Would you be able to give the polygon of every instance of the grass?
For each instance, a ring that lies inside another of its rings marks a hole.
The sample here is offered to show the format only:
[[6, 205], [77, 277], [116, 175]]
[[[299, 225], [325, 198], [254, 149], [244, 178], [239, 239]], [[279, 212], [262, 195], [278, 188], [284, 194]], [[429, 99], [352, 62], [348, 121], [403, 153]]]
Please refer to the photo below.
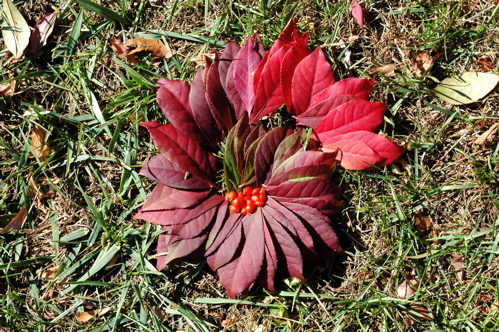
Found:
[[[0, 235], [0, 326], [9, 331], [104, 331], [108, 330], [197, 331], [495, 331], [499, 329], [499, 244], [498, 139], [496, 135], [483, 146], [472, 144], [478, 136], [499, 120], [499, 95], [495, 89], [483, 102], [451, 107], [430, 93], [438, 81], [452, 74], [467, 71], [499, 72], [498, 1], [364, 1], [367, 28], [361, 30], [350, 15], [350, 1], [181, 1], [153, 0], [100, 2], [104, 8], [88, 0], [43, 2], [37, 0], [16, 2], [31, 27], [55, 7], [61, 9], [53, 35], [43, 50], [14, 62], [3, 46], [0, 55], [0, 83], [15, 82], [15, 95], [0, 98], [0, 223], [3, 228], [25, 207], [27, 217], [21, 229]], [[215, 276], [204, 263], [186, 262], [160, 273], [154, 267], [155, 244], [160, 228], [132, 218], [153, 186], [137, 172], [155, 149], [140, 122], [163, 118], [155, 100], [155, 81], [160, 77], [191, 80], [198, 65], [191, 60], [202, 54], [208, 54], [230, 40], [242, 41], [246, 35], [259, 31], [266, 46], [271, 45], [291, 16], [296, 17], [303, 31], [310, 31], [311, 47], [323, 45], [339, 78], [350, 75], [376, 77], [375, 99], [389, 104], [384, 131], [409, 148], [401, 163], [375, 172], [338, 171], [336, 178], [344, 190], [345, 210], [335, 218], [347, 255], [306, 268], [307, 283], [284, 278], [275, 294], [257, 288], [246, 299], [230, 300]], [[177, 52], [170, 61], [143, 54], [136, 66], [118, 58], [110, 47], [110, 37], [153, 34]], [[419, 51], [433, 56], [433, 67], [421, 77], [416, 75], [413, 61]], [[418, 279], [419, 285], [408, 299], [396, 295], [400, 284]], [[486, 53], [495, 61], [493, 70], [484, 69], [478, 59]], [[376, 68], [394, 63], [394, 75], [376, 74]], [[432, 222], [428, 229], [417, 229], [423, 217]], [[464, 263], [463, 271], [452, 267], [456, 258]], [[33, 143], [37, 134], [45, 136], [40, 147]]]

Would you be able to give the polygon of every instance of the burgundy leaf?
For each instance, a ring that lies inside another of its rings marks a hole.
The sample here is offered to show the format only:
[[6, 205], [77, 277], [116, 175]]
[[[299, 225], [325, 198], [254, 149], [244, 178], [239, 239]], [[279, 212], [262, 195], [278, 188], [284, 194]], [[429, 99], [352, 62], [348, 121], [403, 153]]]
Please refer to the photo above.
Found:
[[178, 130], [187, 135], [202, 143], [206, 137], [202, 134], [193, 118], [191, 109], [189, 103], [190, 86], [186, 82], [170, 80], [163, 78], [158, 80], [157, 84], [158, 88], [157, 97], [158, 104], [170, 123], [174, 125]]
[[309, 55], [298, 64], [293, 76], [293, 88], [292, 92], [294, 111], [299, 115], [307, 110], [314, 99], [315, 99], [334, 83], [334, 74], [331, 66], [328, 62], [321, 48], [319, 46], [314, 52]]
[[245, 111], [249, 113], [252, 109], [255, 101], [254, 84], [254, 72], [262, 59], [260, 54], [257, 50], [257, 43], [249, 36], [246, 43], [237, 55], [234, 61], [233, 78], [236, 88], [243, 102]]
[[285, 161], [299, 151], [303, 150], [303, 145], [305, 142], [306, 137], [306, 133], [302, 130], [300, 130], [288, 136], [281, 141], [279, 145], [274, 154], [274, 163], [272, 169], [272, 173]]
[[356, 20], [359, 25], [363, 28], [364, 26], [364, 15], [363, 8], [358, 4], [357, 0], [352, 0], [352, 15]]
[[293, 132], [293, 130], [285, 127], [278, 127], [265, 135], [258, 146], [256, 150], [255, 159], [255, 165], [256, 185], [259, 187], [264, 183], [272, 167], [274, 160], [275, 152], [282, 140]]
[[[179, 240], [174, 242], [167, 247], [167, 254], [162, 259], [157, 261], [157, 269], [160, 270], [164, 269], [165, 267], [173, 262], [188, 258], [188, 257], [193, 258], [193, 254], [201, 249], [203, 244], [206, 240], [206, 234], [198, 237]], [[160, 236], [157, 243], [167, 242], [168, 235], [163, 235], [163, 238]], [[199, 259], [203, 255], [196, 254]]]
[[176, 189], [160, 184], [158, 184], [154, 189], [142, 208], [141, 211], [146, 212], [163, 210], [182, 209], [188, 208], [198, 204], [210, 194], [210, 191], [203, 191], [199, 192], [189, 191], [187, 194], [185, 191]]
[[179, 131], [172, 125], [161, 125], [156, 122], [152, 121], [141, 124], [148, 129], [156, 145], [162, 154], [171, 162], [178, 166], [180, 170], [187, 172], [200, 178], [204, 181], [214, 186], [213, 178], [215, 173], [215, 157], [203, 149], [200, 144], [193, 139], [185, 135]]
[[225, 91], [220, 80], [219, 67], [220, 57], [219, 53], [215, 53], [215, 60], [210, 64], [207, 60], [207, 66], [204, 75], [204, 91], [206, 99], [206, 102], [211, 111], [213, 117], [224, 135], [226, 135], [233, 125], [234, 121], [229, 102], [225, 94]]
[[206, 101], [204, 90], [204, 71], [198, 71], [194, 80], [191, 86], [191, 90], [189, 96], [189, 101], [194, 119], [199, 128], [206, 138], [206, 145], [211, 146], [216, 146], [221, 138], [221, 132], [216, 122]]
[[219, 205], [215, 205], [207, 210], [206, 212], [191, 220], [183, 224], [176, 224], [171, 226], [167, 226], [172, 234], [176, 235], [182, 239], [189, 239], [194, 238], [200, 236], [204, 233], [209, 229], [213, 221]]
[[261, 271], [263, 263], [265, 250], [264, 236], [263, 227], [264, 229], [262, 213], [258, 211], [251, 216], [253, 220], [247, 223], [247, 231], [245, 228], [245, 234], [244, 245], [239, 256], [235, 259], [217, 270], [221, 282], [226, 289], [230, 297], [234, 298], [241, 293], [247, 291], [254, 283]]
[[338, 96], [333, 96], [318, 103], [312, 107], [308, 109], [303, 113], [295, 117], [298, 121], [298, 125], [304, 125], [313, 128], [317, 127], [324, 118], [330, 112], [335, 108], [354, 100], [358, 100], [361, 98], [351, 95], [336, 95]]
[[[375, 153], [381, 157], [383, 161], [374, 164], [379, 167], [387, 166], [392, 163], [402, 155], [406, 150], [396, 145], [386, 138], [371, 132], [359, 131], [357, 132], [353, 132], [346, 134], [333, 137], [323, 143], [323, 151], [332, 151], [337, 149], [341, 149], [342, 142], [353, 140], [362, 142], [368, 145]], [[352, 169], [344, 166], [342, 161], [342, 167]]]
[[36, 24], [30, 38], [31, 51], [34, 53], [38, 52], [42, 47], [46, 45], [49, 37], [52, 33], [56, 20], [56, 11], [43, 17], [41, 21]]
[[[383, 157], [367, 144], [359, 139], [351, 139], [345, 138], [323, 146], [323, 150], [327, 152], [330, 151], [338, 151], [337, 158], [341, 166], [347, 169], [354, 170], [365, 170], [372, 169], [372, 165], [380, 165], [385, 163], [387, 159]], [[363, 132], [367, 134], [371, 132]]]
[[215, 222], [210, 232], [207, 243], [206, 247], [206, 251], [205, 255], [209, 256], [218, 250], [220, 246], [236, 228], [242, 222], [243, 216], [239, 214], [233, 213], [229, 213], [228, 203], [224, 202], [221, 206], [217, 214]]
[[[149, 197], [144, 206], [134, 217], [136, 219], [142, 219], [152, 223], [167, 225], [184, 224], [202, 215], [214, 207], [224, 202], [223, 196], [218, 195], [213, 195], [196, 205], [190, 208], [155, 211], [146, 211], [145, 207], [147, 207], [148, 202], [154, 203], [154, 200]], [[157, 185], [161, 187], [161, 184]], [[185, 190], [183, 194], [186, 194]]]
[[236, 86], [236, 81], [233, 79], [234, 75], [234, 63], [233, 61], [228, 70], [227, 76], [231, 78], [227, 80], [224, 87], [229, 101], [233, 108], [235, 113], [236, 119], [239, 119], [246, 111], [246, 109], [240, 94], [239, 93]]
[[268, 227], [264, 227], [265, 247], [265, 255], [264, 266], [267, 269], [262, 269], [261, 274], [259, 277], [261, 279], [260, 281], [265, 287], [271, 291], [275, 291], [274, 281], [278, 267], [279, 262], [278, 259], [272, 235]]
[[334, 164], [335, 158], [335, 154], [324, 153], [321, 151], [302, 151], [293, 155], [276, 168], [273, 168], [272, 173], [272, 177], [265, 183], [270, 186], [275, 185], [287, 180], [292, 180], [296, 182], [305, 181], [318, 177], [328, 179], [332, 173], [331, 164]]
[[211, 188], [210, 184], [201, 180], [201, 178], [181, 170], [173, 163], [160, 154], [155, 156], [146, 164], [141, 168], [140, 174], [146, 176], [152, 180], [160, 183], [164, 185], [179, 189], [189, 189], [200, 190], [204, 189], [206, 190]]
[[318, 134], [319, 139], [323, 142], [332, 137], [350, 132], [363, 130], [364, 131], [371, 131], [377, 129], [382, 122], [386, 108], [386, 104], [378, 102], [373, 102], [362, 100], [355, 100], [341, 105], [328, 114], [315, 129]]
[[310, 106], [313, 106], [322, 101], [333, 96], [342, 95], [352, 95], [359, 98], [363, 99], [367, 99], [371, 93], [374, 86], [374, 79], [369, 80], [367, 79], [351, 78], [347, 78], [337, 82], [331, 86], [322, 93], [315, 98], [313, 98]]
[[237, 42], [231, 41], [227, 45], [220, 57], [219, 68], [219, 72], [221, 85], [225, 88], [229, 68], [233, 62], [237, 54], [241, 50]]
[[[207, 257], [207, 262], [211, 268], [215, 271], [221, 267], [229, 263], [233, 260], [237, 253], [237, 252], [243, 244], [243, 231], [242, 222], [237, 222], [234, 227], [224, 240], [213, 254]], [[253, 216], [242, 217], [246, 220], [245, 221], [249, 222], [248, 218], [252, 220]]]

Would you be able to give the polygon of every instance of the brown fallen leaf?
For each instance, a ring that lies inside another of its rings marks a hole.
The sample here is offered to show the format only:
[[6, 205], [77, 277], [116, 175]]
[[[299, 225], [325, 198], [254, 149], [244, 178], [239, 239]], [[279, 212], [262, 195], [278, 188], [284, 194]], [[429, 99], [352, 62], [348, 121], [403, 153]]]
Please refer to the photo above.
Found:
[[126, 58], [131, 64], [137, 64], [138, 62], [134, 54], [130, 54], [130, 51], [128, 47], [122, 42], [121, 38], [110, 38], [111, 47], [117, 54], [119, 58], [124, 59]]
[[171, 58], [172, 54], [166, 46], [161, 40], [155, 39], [148, 39], [139, 37], [128, 40], [125, 44], [127, 46], [134, 47], [136, 48], [127, 54], [134, 54], [138, 52], [144, 51], [148, 51], [159, 57], [167, 59]]
[[2, 234], [6, 234], [14, 230], [18, 230], [21, 229], [24, 222], [27, 216], [27, 208], [26, 204], [24, 204], [21, 209], [7, 226], [2, 230]]
[[413, 66], [413, 68], [417, 76], [419, 77], [423, 76], [426, 71], [431, 67], [433, 63], [433, 59], [429, 54], [427, 51], [420, 51], [415, 53], [414, 53], [411, 58], [411, 62]]
[[48, 280], [54, 280], [55, 277], [61, 266], [57, 265], [42, 271], [42, 272], [40, 276], [41, 279]]
[[415, 226], [417, 234], [420, 236], [424, 235], [427, 231], [433, 228], [433, 225], [431, 217], [424, 214], [423, 211], [417, 211], [415, 215]]
[[14, 94], [15, 90], [15, 85], [16, 87], [15, 81], [10, 81], [12, 82], [0, 84], [0, 97], [5, 96], [11, 96]]
[[497, 130], [499, 123], [495, 123], [495, 124], [491, 126], [488, 130], [479, 136], [474, 142], [474, 144], [479, 145], [485, 145], [486, 141], [489, 140], [490, 140]]
[[490, 52], [486, 54], [484, 54], [478, 58], [477, 63], [480, 69], [483, 70], [489, 70], [494, 69], [495, 65], [495, 61], [493, 59]]
[[406, 299], [415, 293], [415, 287], [416, 289], [419, 285], [419, 281], [417, 277], [411, 277], [410, 276], [409, 281], [405, 280], [401, 282], [397, 289], [397, 296], [400, 298]]
[[46, 133], [45, 129], [37, 125], [36, 125], [31, 135], [32, 140], [31, 145], [36, 155], [43, 164], [46, 160], [50, 154], [51, 150], [49, 146], [46, 141]]
[[77, 323], [82, 324], [86, 323], [92, 319], [96, 317], [98, 317], [102, 316], [107, 313], [111, 309], [109, 308], [104, 308], [102, 309], [98, 309], [82, 312], [77, 315], [76, 320]]
[[395, 65], [391, 64], [389, 64], [384, 66], [378, 67], [376, 67], [371, 70], [372, 73], [376, 73], [381, 74], [388, 76], [394, 76], [395, 74]]

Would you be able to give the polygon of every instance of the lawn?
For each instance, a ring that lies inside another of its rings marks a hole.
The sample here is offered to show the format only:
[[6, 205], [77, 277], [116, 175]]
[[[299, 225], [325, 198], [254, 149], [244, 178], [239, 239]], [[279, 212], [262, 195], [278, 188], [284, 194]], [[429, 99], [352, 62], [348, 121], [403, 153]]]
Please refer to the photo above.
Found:
[[[30, 28], [54, 11], [54, 28], [45, 45], [32, 53], [29, 46], [17, 60], [9, 53], [4, 39], [0, 39], [0, 215], [0, 331], [311, 331], [499, 331], [499, 136], [496, 132], [499, 121], [499, 90], [497, 86], [484, 97], [462, 105], [452, 105], [433, 92], [443, 79], [467, 72], [499, 74], [499, 1], [490, 0], [430, 1], [364, 0], [359, 3], [364, 9], [364, 28], [351, 14], [351, 1], [291, 0], [259, 1], [236, 0], [208, 1], [187, 0], [39, 1], [14, 1]], [[163, 78], [192, 82], [198, 70], [231, 40], [242, 45], [248, 36], [258, 32], [267, 51], [293, 16], [302, 32], [308, 32], [310, 49], [321, 46], [338, 80], [349, 77], [375, 78], [375, 87], [369, 99], [389, 105], [379, 130], [407, 151], [394, 164], [369, 171], [352, 171], [338, 166], [331, 180], [343, 189], [343, 208], [331, 218], [346, 254], [304, 265], [305, 281], [279, 274], [275, 293], [258, 286], [245, 295], [231, 300], [219, 279], [205, 261], [182, 261], [160, 272], [156, 268], [156, 243], [162, 227], [134, 218], [156, 184], [138, 173], [143, 165], [158, 151], [143, 123], [154, 120], [167, 124], [156, 100], [156, 80]], [[167, 54], [159, 54], [150, 48], [125, 57], [119, 43], [141, 37], [163, 41]]]

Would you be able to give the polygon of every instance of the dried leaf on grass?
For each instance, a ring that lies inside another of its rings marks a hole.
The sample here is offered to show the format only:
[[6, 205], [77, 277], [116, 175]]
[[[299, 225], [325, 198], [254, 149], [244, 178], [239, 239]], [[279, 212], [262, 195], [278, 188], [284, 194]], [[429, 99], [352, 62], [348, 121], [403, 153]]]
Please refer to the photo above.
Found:
[[100, 317], [106, 314], [106, 313], [110, 311], [110, 308], [105, 308], [101, 309], [97, 309], [83, 312], [78, 314], [76, 318], [76, 322], [80, 324], [83, 324], [88, 322], [92, 319], [96, 317]]
[[475, 102], [484, 97], [491, 91], [493, 90], [499, 81], [499, 75], [487, 73], [471, 72], [466, 72], [461, 75], [444, 79], [434, 90], [437, 96], [449, 103], [455, 105], [469, 104], [470, 103]]
[[172, 54], [166, 46], [161, 40], [155, 39], [148, 39], [139, 37], [128, 40], [125, 44], [127, 46], [134, 47], [136, 48], [127, 54], [134, 54], [138, 52], [144, 51], [148, 51], [159, 57], [168, 59], [172, 57]]
[[42, 272], [40, 276], [41, 279], [48, 280], [53, 280], [55, 277], [61, 266], [57, 265], [42, 271]]
[[129, 49], [123, 42], [121, 38], [110, 38], [111, 48], [112, 48], [114, 52], [116, 52], [119, 58], [124, 59], [126, 58], [131, 64], [137, 64], [138, 62], [134, 54], [130, 54], [130, 50]]
[[360, 26], [363, 28], [364, 26], [364, 14], [363, 9], [356, 0], [353, 0], [352, 3], [352, 15]]
[[378, 67], [376, 67], [371, 70], [372, 73], [376, 73], [381, 74], [388, 76], [394, 76], [395, 74], [395, 65], [391, 64], [389, 64], [384, 66]]
[[55, 25], [57, 12], [54, 12], [45, 16], [41, 21], [36, 24], [30, 38], [31, 52], [35, 53], [41, 49], [41, 48], [47, 44], [48, 38], [51, 34]]
[[418, 211], [415, 215], [415, 226], [417, 234], [420, 236], [424, 235], [427, 231], [433, 228], [433, 225], [431, 217], [424, 214], [423, 211]]
[[495, 123], [485, 132], [478, 137], [474, 142], [474, 144], [479, 145], [485, 145], [486, 141], [491, 139], [496, 132], [499, 125], [499, 123]]
[[11, 96], [14, 94], [15, 90], [15, 85], [16, 87], [15, 81], [10, 81], [12, 82], [0, 84], [0, 97], [5, 96]]
[[36, 155], [42, 163], [47, 159], [50, 154], [51, 150], [46, 140], [46, 133], [45, 129], [37, 125], [34, 129], [31, 135], [32, 140], [31, 145]]
[[451, 262], [452, 260], [452, 265], [456, 272], [456, 274], [459, 280], [463, 282], [465, 270], [463, 269], [465, 268], [464, 257], [461, 255], [457, 255], [453, 257], [452, 256]]
[[495, 62], [493, 58], [492, 57], [493, 53], [486, 53], [488, 54], [484, 54], [478, 58], [477, 63], [480, 69], [484, 70], [486, 69], [490, 70], [495, 68]]
[[416, 75], [419, 77], [423, 76], [425, 72], [429, 70], [433, 63], [433, 59], [429, 54], [427, 51], [422, 51], [415, 53], [411, 58], [411, 62]]
[[2, 234], [6, 234], [12, 231], [21, 229], [24, 222], [27, 216], [27, 208], [26, 204], [25, 204], [8, 225], [2, 230]]
[[406, 299], [415, 293], [415, 287], [416, 289], [419, 285], [419, 281], [417, 277], [410, 277], [409, 280], [405, 280], [401, 282], [397, 289], [397, 296], [400, 298]]
[[28, 45], [31, 33], [27, 22], [11, 0], [3, 0], [2, 13], [2, 35], [7, 49], [13, 54], [15, 59], [19, 59]]

